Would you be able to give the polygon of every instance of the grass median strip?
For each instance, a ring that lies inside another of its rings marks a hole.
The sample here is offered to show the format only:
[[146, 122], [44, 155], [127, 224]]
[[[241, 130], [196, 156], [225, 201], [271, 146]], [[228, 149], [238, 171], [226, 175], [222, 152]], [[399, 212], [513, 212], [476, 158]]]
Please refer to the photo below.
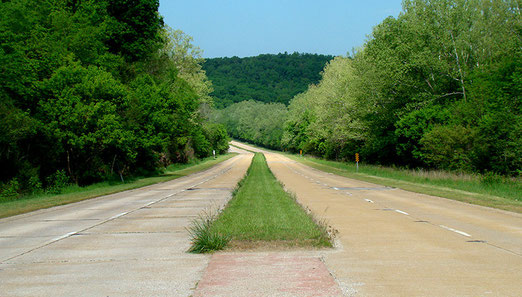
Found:
[[256, 153], [245, 177], [239, 184], [237, 189], [226, 207], [214, 220], [212, 216], [205, 216], [196, 221], [190, 230], [193, 240], [192, 252], [210, 252], [227, 246], [231, 248], [253, 248], [318, 247], [328, 247], [332, 246], [325, 224], [317, 223], [295, 200], [290, 194], [286, 192], [267, 166], [264, 154]]
[[15, 200], [7, 201], [0, 201], [0, 218], [21, 214], [40, 209], [67, 204], [106, 195], [142, 187], [179, 178], [193, 173], [205, 170], [236, 155], [237, 154], [220, 155], [216, 158], [211, 157], [191, 163], [185, 164], [174, 164], [168, 167], [164, 173], [156, 176], [135, 178], [124, 183], [118, 182], [102, 182], [84, 187], [73, 185], [63, 189], [61, 194], [52, 194], [44, 193], [28, 195]]

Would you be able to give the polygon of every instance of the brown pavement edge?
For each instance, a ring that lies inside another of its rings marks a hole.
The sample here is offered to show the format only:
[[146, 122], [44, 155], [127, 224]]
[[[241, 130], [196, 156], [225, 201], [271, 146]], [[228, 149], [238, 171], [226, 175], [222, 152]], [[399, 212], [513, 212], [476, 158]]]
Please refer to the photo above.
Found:
[[197, 286], [194, 296], [303, 296], [343, 296], [340, 288], [320, 258], [316, 256], [289, 252], [273, 252], [247, 253], [218, 253], [213, 255], [202, 279]]

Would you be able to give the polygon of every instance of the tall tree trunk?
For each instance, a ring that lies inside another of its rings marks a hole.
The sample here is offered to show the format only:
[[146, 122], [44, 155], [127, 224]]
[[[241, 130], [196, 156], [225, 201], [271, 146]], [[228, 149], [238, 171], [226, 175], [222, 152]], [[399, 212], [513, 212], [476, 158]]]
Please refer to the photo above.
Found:
[[463, 97], [465, 102], [467, 101], [465, 88], [464, 81], [463, 72], [460, 63], [458, 52], [457, 50], [455, 40], [452, 32], [450, 29], [450, 34], [451, 36], [455, 54], [457, 66], [459, 71]]

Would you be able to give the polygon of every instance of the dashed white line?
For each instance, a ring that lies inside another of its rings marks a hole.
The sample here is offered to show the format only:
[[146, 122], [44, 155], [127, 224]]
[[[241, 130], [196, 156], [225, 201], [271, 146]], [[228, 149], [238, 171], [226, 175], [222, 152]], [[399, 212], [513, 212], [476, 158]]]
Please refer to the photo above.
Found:
[[454, 232], [467, 237], [471, 237], [471, 235], [465, 232], [459, 230], [453, 229], [453, 228], [442, 225], [439, 225], [439, 227], [440, 227], [447, 230]]
[[53, 242], [61, 240], [77, 233], [75, 230], [74, 232], [70, 232], [66, 234], [53, 239], [48, 242], [52, 243], [53, 243]]
[[395, 210], [395, 212], [400, 213], [406, 215], [410, 215], [408, 213], [400, 210]]
[[120, 217], [125, 215], [129, 213], [130, 212], [124, 212], [122, 213], [121, 213], [109, 218], [109, 220], [112, 220]]

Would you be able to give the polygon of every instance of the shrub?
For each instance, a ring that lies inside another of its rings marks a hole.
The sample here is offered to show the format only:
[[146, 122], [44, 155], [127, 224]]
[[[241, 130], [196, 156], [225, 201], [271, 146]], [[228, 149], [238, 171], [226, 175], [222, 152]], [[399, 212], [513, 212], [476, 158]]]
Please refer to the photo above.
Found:
[[0, 191], [0, 199], [9, 200], [16, 199], [19, 195], [20, 190], [20, 186], [18, 180], [14, 178], [10, 180], [10, 181], [3, 185]]
[[70, 180], [64, 170], [58, 170], [53, 174], [49, 176], [46, 180], [48, 185], [46, 190], [50, 193], [57, 194], [61, 193], [62, 189], [69, 185], [70, 184]]

